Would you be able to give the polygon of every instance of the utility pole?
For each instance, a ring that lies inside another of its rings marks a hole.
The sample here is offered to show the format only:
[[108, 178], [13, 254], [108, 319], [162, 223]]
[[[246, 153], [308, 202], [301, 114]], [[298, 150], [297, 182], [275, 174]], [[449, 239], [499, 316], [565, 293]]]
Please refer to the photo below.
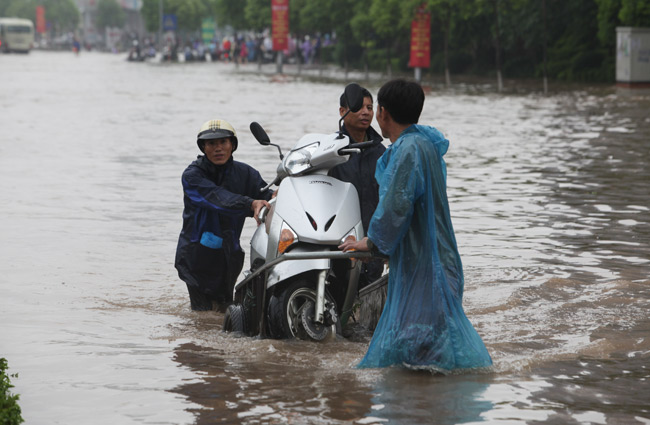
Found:
[[276, 71], [279, 75], [280, 74], [283, 72], [283, 52], [282, 50], [278, 50], [276, 56]]
[[414, 78], [416, 82], [421, 83], [422, 77], [422, 68], [418, 67], [415, 67], [414, 70]]

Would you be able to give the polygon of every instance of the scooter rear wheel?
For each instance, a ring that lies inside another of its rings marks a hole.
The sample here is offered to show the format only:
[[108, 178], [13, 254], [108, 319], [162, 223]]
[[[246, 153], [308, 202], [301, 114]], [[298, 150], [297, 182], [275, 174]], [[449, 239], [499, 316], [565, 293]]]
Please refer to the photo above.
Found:
[[241, 304], [232, 304], [227, 307], [224, 318], [223, 331], [241, 334], [245, 334], [245, 325], [244, 310]]

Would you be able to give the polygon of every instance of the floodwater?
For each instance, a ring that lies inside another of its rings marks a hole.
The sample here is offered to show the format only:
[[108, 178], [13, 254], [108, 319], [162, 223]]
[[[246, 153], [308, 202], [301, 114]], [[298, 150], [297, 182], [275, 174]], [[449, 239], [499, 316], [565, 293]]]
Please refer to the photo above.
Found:
[[[398, 369], [360, 370], [353, 368], [366, 351], [367, 337], [318, 343], [237, 338], [220, 332], [223, 315], [213, 312], [192, 313], [184, 286], [172, 266], [182, 209], [181, 172], [196, 156], [195, 134], [204, 120], [224, 117], [238, 129], [240, 142], [235, 157], [256, 166], [268, 181], [274, 176], [278, 151], [257, 145], [247, 128], [251, 121], [261, 122], [273, 140], [287, 150], [304, 132], [332, 132], [337, 126], [339, 96], [345, 83], [257, 73], [255, 64], [235, 70], [233, 64], [172, 64], [127, 63], [121, 55], [38, 52], [0, 56], [0, 356], [7, 358], [26, 424], [385, 424], [541, 424], [650, 424], [650, 93], [606, 86], [558, 88], [546, 98], [534, 90], [513, 90], [499, 95], [484, 85], [431, 86], [420, 122], [440, 128], [452, 142], [447, 158], [451, 210], [466, 277], [464, 307], [495, 361], [491, 372], [438, 376]], [[244, 247], [255, 226], [250, 220], [242, 237]], [[368, 85], [376, 94], [379, 82]]]

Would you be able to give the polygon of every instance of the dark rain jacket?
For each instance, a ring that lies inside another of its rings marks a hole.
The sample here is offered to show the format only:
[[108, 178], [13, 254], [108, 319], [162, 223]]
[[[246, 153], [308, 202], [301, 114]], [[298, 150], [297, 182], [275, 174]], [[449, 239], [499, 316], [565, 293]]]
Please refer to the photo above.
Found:
[[[386, 149], [382, 143], [382, 137], [370, 126], [366, 133], [368, 141], [374, 141], [374, 146], [364, 149], [359, 153], [351, 154], [348, 161], [335, 167], [329, 171], [329, 175], [342, 181], [352, 183], [358, 192], [361, 216], [364, 232], [367, 234], [370, 221], [379, 201], [379, 187], [375, 177], [376, 161], [382, 156]], [[383, 272], [384, 265], [382, 259], [376, 259], [363, 264], [359, 287], [363, 287], [379, 278]], [[349, 137], [349, 133], [343, 125], [342, 132]]]
[[[342, 181], [352, 183], [355, 187], [358, 193], [360, 203], [361, 215], [364, 231], [367, 233], [370, 221], [379, 201], [379, 197], [378, 193], [379, 187], [375, 179], [375, 170], [377, 161], [383, 154], [386, 149], [382, 143], [382, 137], [370, 126], [366, 132], [368, 140], [376, 143], [371, 147], [363, 149], [360, 154], [354, 153], [350, 155], [348, 161], [333, 168], [329, 171], [329, 175]], [[343, 125], [342, 132], [349, 137], [349, 134]]]
[[232, 287], [243, 266], [244, 255], [239, 240], [246, 217], [252, 217], [251, 205], [254, 199], [271, 199], [272, 191], [260, 191], [266, 184], [257, 171], [248, 165], [231, 159], [221, 167], [212, 163], [204, 156], [200, 156], [189, 165], [182, 175], [182, 185], [184, 193], [183, 227], [178, 240], [175, 262], [175, 266], [181, 279], [191, 286], [206, 294], [228, 299], [232, 297]]

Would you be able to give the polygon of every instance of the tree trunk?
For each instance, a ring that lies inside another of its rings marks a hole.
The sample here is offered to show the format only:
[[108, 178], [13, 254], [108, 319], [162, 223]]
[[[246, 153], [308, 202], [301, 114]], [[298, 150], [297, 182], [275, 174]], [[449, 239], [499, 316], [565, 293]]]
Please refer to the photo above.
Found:
[[366, 45], [366, 47], [364, 47], [364, 54], [363, 52], [364, 60], [364, 64], [365, 80], [368, 81], [369, 81], [369, 67], [368, 60], [367, 43], [365, 43]]
[[387, 69], [387, 74], [388, 78], [391, 78], [392, 76], [392, 70], [391, 61], [390, 48], [388, 45], [386, 48]]
[[349, 72], [348, 53], [347, 55], [348, 50], [348, 46], [347, 42], [344, 42], [344, 66], [345, 78], [347, 81]]
[[500, 47], [500, 36], [499, 13], [499, 0], [494, 0], [495, 19], [496, 25], [495, 43], [496, 51], [496, 60], [497, 82], [497, 88], [499, 92], [502, 91], [503, 87], [501, 68]]
[[322, 46], [320, 46], [318, 52], [318, 60], [319, 76], [322, 76], [323, 74], [323, 70], [322, 51]]
[[545, 96], [548, 92], [547, 67], [547, 21], [546, 4], [546, 0], [542, 0], [543, 25], [543, 86]]
[[296, 60], [298, 71], [297, 69], [298, 75], [300, 75], [302, 71], [302, 67], [303, 59], [302, 52], [300, 46], [300, 42], [302, 38], [303, 37], [298, 38], [297, 36], [295, 45], [296, 53]]
[[282, 74], [283, 72], [283, 51], [281, 50], [277, 52], [276, 61], [276, 71], [278, 74]]
[[449, 67], [449, 54], [448, 50], [450, 30], [451, 12], [448, 5], [446, 20], [444, 26], [444, 44], [443, 48], [444, 52], [445, 72], [445, 82], [448, 87], [451, 86], [451, 83]]

